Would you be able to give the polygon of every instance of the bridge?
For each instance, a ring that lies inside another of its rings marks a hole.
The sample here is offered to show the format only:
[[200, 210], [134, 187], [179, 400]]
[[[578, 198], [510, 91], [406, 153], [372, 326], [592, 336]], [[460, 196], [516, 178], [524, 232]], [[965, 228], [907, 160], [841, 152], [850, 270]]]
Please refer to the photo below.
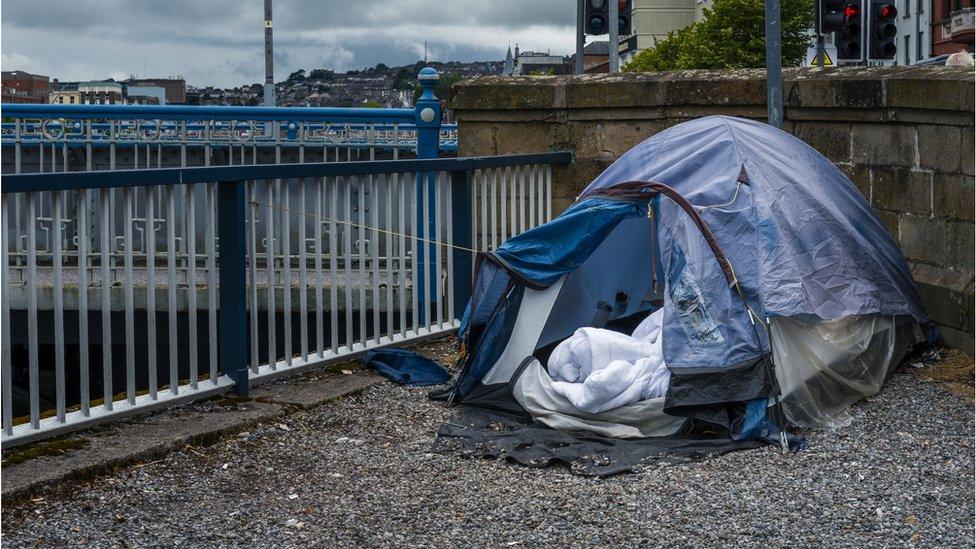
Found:
[[457, 158], [457, 127], [441, 124], [440, 105], [432, 90], [438, 73], [426, 68], [419, 75], [425, 91], [414, 109], [369, 109], [78, 105], [5, 105], [2, 132], [2, 292], [2, 443], [15, 445], [122, 416], [228, 391], [244, 396], [255, 383], [354, 357], [368, 350], [446, 333], [456, 328], [468, 298], [475, 251], [488, 249], [552, 217], [552, 165], [570, 162], [569, 152]]

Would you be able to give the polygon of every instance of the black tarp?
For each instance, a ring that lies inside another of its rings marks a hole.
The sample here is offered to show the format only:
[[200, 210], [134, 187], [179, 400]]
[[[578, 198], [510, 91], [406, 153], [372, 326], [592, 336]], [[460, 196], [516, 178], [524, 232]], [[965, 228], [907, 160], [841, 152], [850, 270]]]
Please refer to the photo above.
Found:
[[579, 475], [603, 477], [632, 471], [641, 466], [664, 464], [668, 465], [692, 462], [734, 451], [760, 448], [768, 443], [761, 440], [734, 441], [725, 433], [706, 433], [695, 430], [674, 436], [638, 439], [620, 439], [607, 437], [584, 431], [560, 431], [536, 424], [522, 417], [473, 407], [461, 407], [450, 421], [445, 423], [439, 428], [435, 445], [438, 450], [446, 452], [455, 451], [466, 457], [481, 457], [502, 458], [530, 467], [543, 467], [562, 464]]

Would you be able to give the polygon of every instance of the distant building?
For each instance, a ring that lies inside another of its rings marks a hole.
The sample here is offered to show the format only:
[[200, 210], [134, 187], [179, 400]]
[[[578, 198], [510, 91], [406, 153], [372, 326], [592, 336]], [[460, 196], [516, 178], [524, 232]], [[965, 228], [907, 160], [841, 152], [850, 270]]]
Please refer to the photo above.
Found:
[[50, 89], [50, 81], [49, 76], [37, 75], [22, 71], [15, 70], [13, 71], [2, 71], [0, 78], [0, 88], [2, 88], [2, 96], [0, 100], [4, 103], [47, 103]]
[[512, 76], [514, 73], [514, 60], [510, 44], [506, 56], [503, 66], [501, 74], [504, 76]]
[[894, 63], [898, 65], [913, 65], [931, 56], [930, 15], [931, 0], [896, 0], [896, 7], [898, 14], [895, 23], [897, 28], [896, 43], [898, 49]]
[[621, 50], [620, 62], [622, 67], [634, 57], [639, 52], [654, 46], [657, 41], [667, 36], [668, 32], [677, 30], [690, 25], [701, 16], [701, 8], [710, 5], [711, 0], [633, 0], [631, 17], [633, 34], [632, 45], [627, 37], [621, 37]]
[[976, 19], [973, 0], [933, 0], [931, 12], [931, 56], [945, 55], [961, 51], [974, 52], [974, 30]]
[[185, 79], [180, 78], [131, 78], [125, 81], [127, 85], [140, 87], [155, 86], [162, 87], [165, 91], [165, 102], [169, 104], [187, 104], [187, 91]]
[[201, 91], [194, 89], [188, 89], [186, 93], [186, 105], [201, 105]]
[[126, 84], [128, 85], [124, 85], [125, 104], [138, 104], [142, 105], [151, 104], [165, 105], [167, 103], [165, 93], [165, 89], [159, 86], [135, 86]]
[[[588, 44], [584, 47], [583, 54], [583, 67], [584, 73], [605, 73], [609, 72], [609, 41], [596, 41]], [[576, 67], [576, 53], [570, 57], [572, 67]]]
[[108, 79], [107, 81], [61, 82], [56, 89], [52, 89], [49, 98], [49, 103], [66, 104], [124, 104], [124, 96], [122, 84]]
[[513, 75], [548, 74], [557, 75], [572, 74], [573, 68], [570, 62], [570, 57], [547, 53], [528, 51], [520, 52], [516, 44]]

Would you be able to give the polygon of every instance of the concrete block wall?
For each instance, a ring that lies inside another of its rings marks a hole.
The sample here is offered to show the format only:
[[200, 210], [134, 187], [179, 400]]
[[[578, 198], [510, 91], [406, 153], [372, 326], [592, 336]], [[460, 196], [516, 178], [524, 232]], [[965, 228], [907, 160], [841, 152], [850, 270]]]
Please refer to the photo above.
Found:
[[[792, 69], [784, 70], [785, 128], [835, 162], [867, 197], [903, 249], [931, 317], [937, 322], [948, 343], [974, 353], [974, 124], [974, 76], [971, 70], [947, 67], [896, 67], [892, 68]], [[574, 164], [554, 170], [554, 212], [563, 210], [596, 175], [637, 143], [670, 126], [702, 115], [721, 114], [761, 119], [765, 117], [765, 87], [764, 70], [738, 70], [554, 77], [484, 77], [457, 83], [453, 105], [459, 125], [459, 154], [463, 156], [567, 150], [575, 151]]]

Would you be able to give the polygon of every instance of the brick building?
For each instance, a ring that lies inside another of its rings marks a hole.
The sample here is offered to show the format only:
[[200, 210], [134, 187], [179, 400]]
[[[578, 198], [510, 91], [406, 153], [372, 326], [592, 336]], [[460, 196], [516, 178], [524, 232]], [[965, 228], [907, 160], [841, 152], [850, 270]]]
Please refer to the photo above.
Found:
[[24, 71], [15, 70], [13, 71], [2, 71], [0, 78], [2, 89], [2, 103], [46, 103], [51, 84], [48, 76], [32, 74]]
[[931, 47], [931, 56], [938, 56], [963, 51], [974, 52], [974, 0], [932, 0], [931, 33], [932, 38]]

